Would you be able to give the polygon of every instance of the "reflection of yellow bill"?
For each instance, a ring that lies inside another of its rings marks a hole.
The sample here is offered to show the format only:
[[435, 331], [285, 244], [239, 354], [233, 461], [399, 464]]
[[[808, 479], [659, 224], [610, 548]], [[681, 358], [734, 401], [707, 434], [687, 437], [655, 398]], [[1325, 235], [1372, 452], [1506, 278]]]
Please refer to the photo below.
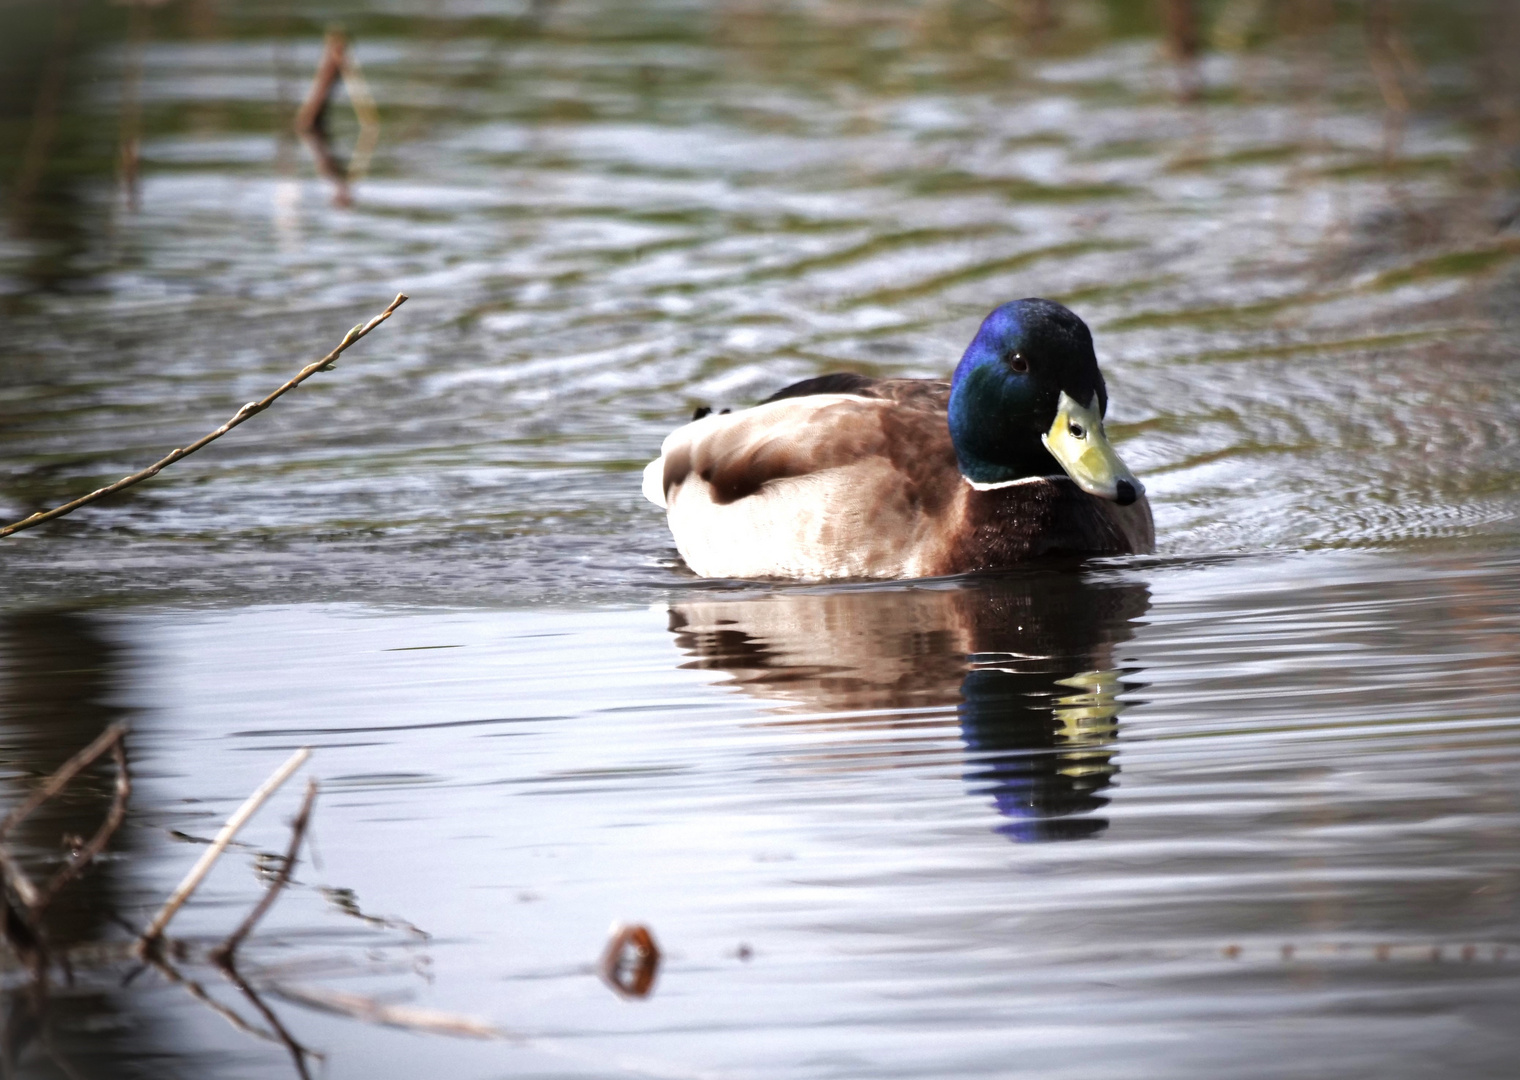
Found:
[[1049, 431], [1041, 436], [1043, 443], [1070, 478], [1088, 493], [1126, 505], [1133, 503], [1144, 491], [1144, 487], [1124, 464], [1106, 438], [1096, 393], [1089, 407], [1083, 407], [1062, 391], [1058, 404], [1057, 416]]
[[1060, 724], [1055, 736], [1062, 751], [1059, 773], [1072, 777], [1095, 775], [1110, 776], [1119, 770], [1112, 762], [1112, 745], [1118, 732], [1118, 716], [1128, 707], [1116, 697], [1124, 689], [1117, 670], [1084, 671], [1066, 679], [1056, 680], [1056, 684], [1081, 691], [1056, 698], [1053, 712]]

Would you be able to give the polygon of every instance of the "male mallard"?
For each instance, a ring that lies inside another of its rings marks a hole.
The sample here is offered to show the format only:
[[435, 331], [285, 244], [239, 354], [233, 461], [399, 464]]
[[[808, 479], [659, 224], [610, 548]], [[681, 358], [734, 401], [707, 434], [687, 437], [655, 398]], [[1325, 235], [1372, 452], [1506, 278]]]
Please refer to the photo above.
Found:
[[1142, 486], [1108, 443], [1102, 422], [1108, 399], [1088, 328], [1072, 311], [1047, 299], [1024, 299], [1000, 306], [985, 319], [949, 382], [829, 374], [789, 386], [747, 411], [699, 416], [664, 439], [661, 455], [644, 469], [643, 493], [666, 511], [679, 551], [692, 571], [703, 577], [910, 578], [1009, 567], [1046, 554], [1106, 555], [1150, 552], [1154, 542], [1152, 516]]

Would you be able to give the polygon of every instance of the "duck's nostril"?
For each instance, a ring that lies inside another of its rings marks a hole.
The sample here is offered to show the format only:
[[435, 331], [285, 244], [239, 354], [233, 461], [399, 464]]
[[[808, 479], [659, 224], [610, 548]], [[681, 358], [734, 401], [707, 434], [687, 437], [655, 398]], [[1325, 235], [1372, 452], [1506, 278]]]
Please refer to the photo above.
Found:
[[1116, 485], [1116, 501], [1122, 506], [1133, 504], [1137, 498], [1137, 493], [1133, 484], [1126, 480], [1119, 480]]

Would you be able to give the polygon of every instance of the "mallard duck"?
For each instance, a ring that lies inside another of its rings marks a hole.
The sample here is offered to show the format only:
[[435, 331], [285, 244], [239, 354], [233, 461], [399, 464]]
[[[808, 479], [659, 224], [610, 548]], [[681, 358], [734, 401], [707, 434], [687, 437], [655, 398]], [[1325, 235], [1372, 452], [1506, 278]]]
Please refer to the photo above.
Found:
[[1150, 552], [1154, 542], [1152, 515], [1143, 487], [1109, 444], [1102, 424], [1108, 397], [1088, 327], [1072, 311], [1050, 300], [1031, 298], [1006, 303], [987, 315], [948, 382], [832, 374], [797, 382], [745, 411], [716, 413], [705, 410], [664, 439], [660, 456], [643, 470], [643, 493], [665, 509], [678, 551], [699, 577], [819, 579], [928, 577], [1015, 566], [1046, 555], [1108, 555]]

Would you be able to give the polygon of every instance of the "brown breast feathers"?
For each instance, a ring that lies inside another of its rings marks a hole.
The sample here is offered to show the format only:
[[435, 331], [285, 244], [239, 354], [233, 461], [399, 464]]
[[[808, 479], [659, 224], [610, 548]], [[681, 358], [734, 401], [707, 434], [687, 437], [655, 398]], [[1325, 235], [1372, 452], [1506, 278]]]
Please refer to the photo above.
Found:
[[1154, 545], [1150, 506], [1144, 497], [1128, 507], [1087, 494], [1065, 477], [984, 491], [966, 488], [963, 518], [956, 529], [938, 573], [950, 574], [1015, 566], [1045, 556], [1085, 556], [1148, 553]]

